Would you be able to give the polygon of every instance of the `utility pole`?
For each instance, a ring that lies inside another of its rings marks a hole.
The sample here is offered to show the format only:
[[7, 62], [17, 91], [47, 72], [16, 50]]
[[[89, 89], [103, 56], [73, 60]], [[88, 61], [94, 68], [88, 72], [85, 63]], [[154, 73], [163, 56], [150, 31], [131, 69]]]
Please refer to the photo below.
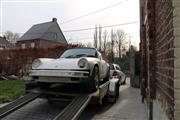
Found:
[[102, 43], [101, 36], [102, 28], [100, 24], [99, 26], [99, 51], [102, 52], [102, 48], [101, 50], [102, 47]]
[[111, 54], [112, 58], [112, 62], [114, 62], [114, 37], [113, 28], [111, 31], [111, 52], [112, 56]]
[[130, 54], [131, 46], [131, 36], [129, 34], [129, 52]]

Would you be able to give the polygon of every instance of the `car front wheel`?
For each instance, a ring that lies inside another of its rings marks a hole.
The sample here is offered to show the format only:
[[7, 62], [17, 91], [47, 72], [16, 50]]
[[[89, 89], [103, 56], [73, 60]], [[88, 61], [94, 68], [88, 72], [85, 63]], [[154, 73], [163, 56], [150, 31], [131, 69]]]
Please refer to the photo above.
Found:
[[97, 66], [95, 66], [93, 70], [92, 75], [91, 74], [90, 79], [88, 83], [87, 84], [87, 88], [89, 92], [93, 92], [97, 90], [99, 86], [99, 70]]

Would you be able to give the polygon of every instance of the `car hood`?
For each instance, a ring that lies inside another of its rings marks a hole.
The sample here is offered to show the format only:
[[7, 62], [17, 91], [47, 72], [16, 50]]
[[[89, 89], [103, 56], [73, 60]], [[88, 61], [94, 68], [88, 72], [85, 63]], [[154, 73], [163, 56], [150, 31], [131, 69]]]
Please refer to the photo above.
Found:
[[82, 58], [66, 58], [52, 59], [46, 58], [42, 58], [38, 60], [42, 61], [41, 62], [41, 65], [39, 67], [35, 68], [32, 69], [80, 69], [78, 66], [78, 61]]

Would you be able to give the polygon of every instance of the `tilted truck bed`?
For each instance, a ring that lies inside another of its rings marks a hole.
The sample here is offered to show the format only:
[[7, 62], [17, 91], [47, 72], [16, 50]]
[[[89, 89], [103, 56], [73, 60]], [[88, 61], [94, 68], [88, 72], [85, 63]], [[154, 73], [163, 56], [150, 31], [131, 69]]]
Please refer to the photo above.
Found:
[[[98, 104], [102, 104], [102, 100], [107, 94], [107, 97], [109, 92], [111, 93], [115, 90], [114, 92], [118, 92], [111, 86], [117, 87], [119, 83], [119, 80], [114, 78], [109, 81], [100, 85], [98, 90], [92, 93], [84, 93], [80, 91], [58, 91], [59, 92], [45, 90], [41, 90], [38, 86], [34, 85], [28, 85], [29, 89], [30, 88], [32, 89], [27, 90], [27, 94], [23, 97], [20, 98], [1, 108], [0, 109], [0, 118], [2, 118], [6, 116], [12, 112], [20, 108], [39, 97], [47, 97], [47, 95], [51, 95], [49, 96], [50, 98], [52, 94], [54, 98], [55, 97], [57, 96], [58, 100], [66, 100], [66, 99], [71, 101], [58, 115], [54, 117], [54, 120], [74, 120], [78, 119], [78, 118], [88, 104], [91, 99], [96, 99]], [[65, 90], [69, 88], [64, 88]], [[112, 87], [109, 87], [110, 86]]]

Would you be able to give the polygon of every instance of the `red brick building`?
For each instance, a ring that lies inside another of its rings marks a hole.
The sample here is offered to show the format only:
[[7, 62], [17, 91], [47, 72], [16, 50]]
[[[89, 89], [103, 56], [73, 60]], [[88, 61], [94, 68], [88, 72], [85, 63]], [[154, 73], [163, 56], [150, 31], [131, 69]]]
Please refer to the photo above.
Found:
[[17, 42], [16, 46], [19, 48], [35, 48], [33, 47], [40, 48], [46, 48], [55, 46], [60, 45], [64, 45], [66, 46], [68, 44], [58, 24], [56, 18], [53, 18], [52, 21], [38, 24], [32, 26]]
[[150, 120], [154, 115], [158, 115], [159, 120], [180, 120], [180, 0], [140, 0], [140, 32], [141, 40], [140, 44], [141, 60], [141, 85], [144, 85], [146, 88], [141, 91], [146, 91], [146, 95], [148, 106], [148, 111]]

